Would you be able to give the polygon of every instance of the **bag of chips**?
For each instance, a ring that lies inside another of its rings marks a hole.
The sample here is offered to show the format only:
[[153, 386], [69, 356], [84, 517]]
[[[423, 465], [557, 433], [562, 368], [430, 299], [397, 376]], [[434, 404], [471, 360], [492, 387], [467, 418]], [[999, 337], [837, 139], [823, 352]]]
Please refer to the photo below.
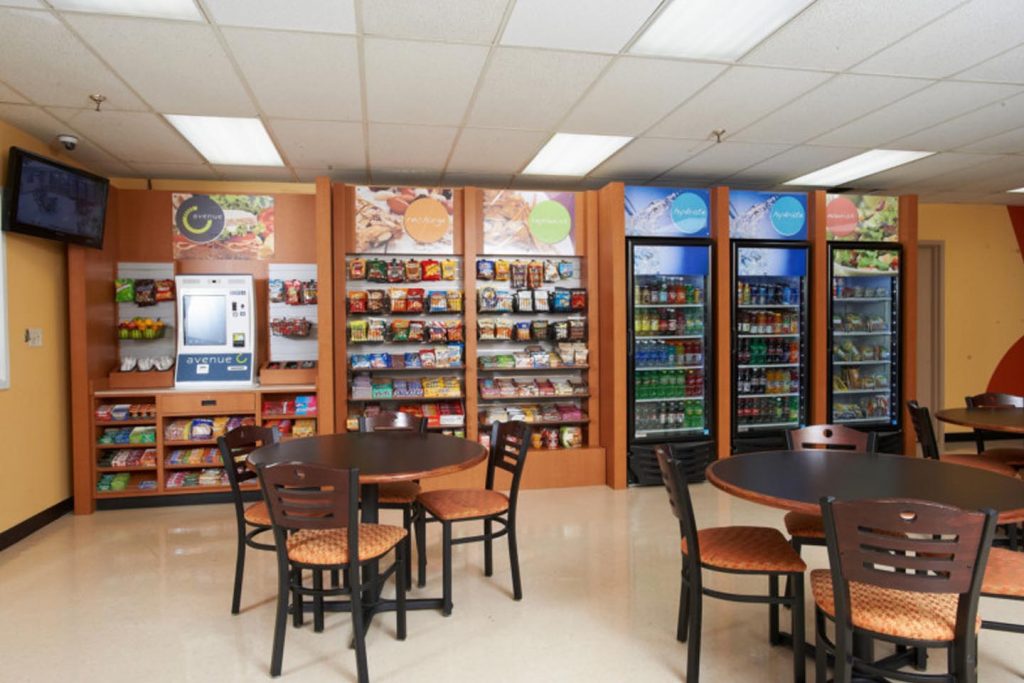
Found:
[[382, 290], [367, 290], [367, 312], [372, 313], [381, 313], [385, 312], [386, 300], [385, 292]]
[[485, 287], [478, 291], [478, 310], [482, 312], [488, 312], [497, 310], [497, 290], [491, 287]]
[[585, 311], [587, 303], [587, 291], [584, 289], [578, 288], [576, 289], [572, 289], [570, 293], [570, 308], [574, 311]]
[[551, 326], [552, 334], [552, 338], [557, 341], [569, 340], [569, 322], [564, 320], [562, 321], [557, 321]]
[[549, 296], [547, 291], [541, 290], [533, 290], [533, 307], [535, 312], [549, 312]]
[[428, 295], [428, 311], [431, 313], [444, 313], [448, 311], [448, 301], [446, 292], [442, 291], [431, 291]]
[[164, 279], [156, 281], [155, 298], [157, 302], [166, 301], [173, 301], [175, 298], [174, 279]]
[[527, 264], [519, 260], [516, 260], [510, 264], [510, 275], [511, 285], [513, 289], [522, 289], [527, 287]]
[[385, 319], [372, 318], [367, 320], [367, 340], [371, 342], [381, 342], [385, 341], [386, 335], [387, 323]]
[[446, 297], [447, 299], [447, 310], [451, 312], [462, 312], [462, 290], [448, 290]]
[[441, 279], [441, 267], [439, 261], [432, 259], [425, 259], [421, 262], [422, 268], [422, 281], [437, 281]]
[[516, 292], [515, 301], [515, 307], [518, 312], [533, 312], [533, 292], [530, 290], [520, 290]]
[[410, 313], [422, 313], [424, 310], [424, 290], [420, 288], [411, 288], [406, 291], [407, 300], [406, 307], [406, 311]]
[[531, 338], [531, 323], [528, 321], [522, 321], [515, 324], [515, 339], [518, 341], [529, 341]]
[[447, 341], [452, 342], [459, 342], [463, 341], [463, 323], [459, 320], [453, 320], [447, 322], [445, 325], [447, 333]]
[[545, 320], [536, 320], [531, 323], [532, 338], [536, 340], [544, 340], [548, 338], [549, 334], [549, 323]]
[[122, 303], [129, 303], [134, 301], [135, 293], [134, 280], [127, 278], [117, 278], [115, 281], [115, 302]]
[[431, 322], [427, 328], [427, 340], [431, 343], [444, 343], [447, 339], [447, 331], [443, 324], [439, 322]]
[[420, 366], [424, 368], [432, 368], [436, 366], [436, 356], [434, 351], [429, 349], [419, 351]]
[[458, 267], [457, 261], [453, 259], [446, 259], [441, 262], [442, 280], [456, 280]]
[[367, 278], [367, 261], [363, 258], [354, 258], [349, 263], [348, 274], [349, 280], [363, 280]]
[[544, 266], [542, 262], [537, 260], [532, 260], [527, 266], [527, 287], [531, 289], [535, 289], [543, 286], [544, 272]]
[[477, 279], [487, 281], [495, 279], [495, 262], [488, 259], [481, 259], [477, 261]]
[[495, 321], [492, 319], [482, 319], [478, 321], [478, 339], [483, 340], [495, 340]]
[[366, 280], [373, 282], [387, 282], [387, 263], [379, 259], [372, 259], [366, 261]]
[[303, 283], [298, 280], [293, 279], [285, 281], [285, 303], [289, 305], [300, 305], [302, 300], [302, 293]]
[[397, 283], [405, 281], [405, 265], [400, 261], [396, 259], [392, 259], [387, 266], [387, 281], [390, 283]]
[[349, 335], [349, 339], [351, 342], [358, 343], [366, 342], [368, 338], [368, 323], [364, 320], [354, 320], [348, 322]]
[[390, 322], [390, 340], [394, 342], [405, 342], [409, 341], [410, 321], [403, 319], [397, 319]]
[[495, 321], [495, 338], [502, 340], [513, 340], [513, 324], [511, 321], [502, 318]]
[[506, 290], [499, 290], [497, 293], [497, 298], [495, 308], [496, 311], [501, 312], [513, 312], [514, 308], [514, 297], [513, 292]]
[[395, 313], [404, 313], [408, 311], [407, 290], [400, 288], [392, 288], [388, 290], [388, 304], [390, 312]]
[[551, 309], [558, 312], [566, 312], [571, 310], [571, 295], [570, 290], [562, 288], [556, 288], [552, 294]]
[[316, 279], [303, 282], [302, 293], [302, 303], [306, 305], [313, 305], [318, 303], [318, 285]]
[[575, 341], [583, 341], [586, 337], [586, 321], [582, 318], [572, 318], [568, 321], [569, 327], [569, 339]]
[[137, 279], [134, 284], [134, 300], [136, 305], [141, 306], [151, 306], [156, 305], [156, 286], [154, 280], [150, 279]]
[[348, 297], [348, 313], [366, 313], [368, 297], [367, 292], [363, 291], [350, 291]]
[[508, 281], [510, 278], [510, 266], [509, 261], [502, 259], [495, 260], [495, 280], [502, 281]]
[[555, 261], [551, 260], [545, 260], [544, 265], [544, 282], [553, 282], [559, 279], [558, 267]]
[[574, 265], [571, 261], [563, 260], [559, 262], [557, 267], [559, 276], [562, 280], [573, 278], [575, 273]]
[[413, 342], [420, 342], [424, 341], [425, 331], [425, 323], [422, 321], [415, 320], [410, 322], [408, 333], [408, 341]]
[[418, 282], [422, 280], [422, 267], [419, 261], [410, 258], [405, 265], [405, 280], [408, 282]]

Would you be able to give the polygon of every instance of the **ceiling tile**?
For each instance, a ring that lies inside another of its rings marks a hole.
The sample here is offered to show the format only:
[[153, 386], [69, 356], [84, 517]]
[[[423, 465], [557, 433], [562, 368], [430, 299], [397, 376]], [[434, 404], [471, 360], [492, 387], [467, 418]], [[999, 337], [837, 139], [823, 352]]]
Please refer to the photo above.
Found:
[[978, 153], [1003, 154], [1024, 154], [1024, 126], [1008, 132], [981, 140], [962, 147], [958, 151]]
[[1024, 44], [958, 74], [955, 78], [966, 80], [991, 81], [1024, 84]]
[[1012, 130], [1024, 123], [1024, 94], [994, 103], [980, 109], [895, 141], [891, 145], [901, 149], [942, 150], [955, 149], [994, 135]]
[[710, 140], [695, 140], [644, 138], [638, 138], [630, 143], [590, 173], [590, 176], [608, 179], [623, 179], [628, 178], [649, 180], [656, 177], [679, 164], [701, 150], [713, 144]]
[[745, 182], [761, 185], [777, 185], [805, 174], [854, 156], [865, 150], [857, 148], [809, 146], [805, 145], [790, 149], [728, 177], [728, 183]]
[[213, 169], [227, 181], [262, 181], [293, 182], [296, 178], [291, 169], [284, 167], [264, 167], [248, 166], [214, 165]]
[[356, 33], [356, 27], [353, 0], [303, 0], [299, 2], [282, 2], [278, 0], [203, 0], [214, 22], [226, 26], [350, 34]]
[[927, 86], [930, 82], [925, 80], [844, 74], [836, 77], [731, 136], [730, 140], [757, 142], [782, 142], [799, 143], [824, 133]]
[[999, 100], [1018, 94], [1020, 90], [1017, 86], [956, 82], [939, 82], [859, 119], [814, 139], [815, 144], [847, 146], [879, 147], [897, 139]]
[[608, 63], [609, 58], [590, 54], [508, 48], [498, 48], [493, 53], [468, 120], [468, 125], [494, 127], [551, 130]]
[[219, 179], [220, 177], [209, 165], [201, 164], [141, 163], [132, 164], [140, 177], [147, 178], [200, 180]]
[[0, 0], [0, 6], [4, 6], [28, 8], [46, 8], [40, 0]]
[[145, 163], [157, 161], [164, 163], [202, 163], [202, 157], [158, 115], [149, 113], [59, 109], [50, 109], [52, 113], [124, 161]]
[[400, 38], [492, 44], [500, 26], [508, 0], [435, 0], [428, 3], [421, 0], [374, 0], [362, 4], [362, 25], [365, 34]]
[[271, 117], [302, 118], [325, 120], [360, 120], [362, 116], [356, 41], [354, 37], [246, 29], [223, 29], [224, 35], [264, 113]]
[[831, 76], [818, 72], [748, 67], [733, 67], [652, 128], [648, 134], [661, 137], [702, 138], [710, 135], [713, 129], [724, 129], [728, 135], [743, 128], [772, 111], [826, 81]]
[[725, 65], [682, 61], [623, 57], [616, 60], [575, 107], [560, 127], [561, 131], [613, 135], [639, 135], [725, 70]]
[[[458, 125], [462, 120], [487, 55], [488, 47], [366, 38], [364, 46], [368, 119], [372, 122], [438, 125]], [[438, 74], [436, 78], [423, 77], [425, 73]]]
[[904, 0], [895, 3], [890, 0], [818, 0], [756, 47], [742, 59], [741, 63], [768, 66], [806, 67], [810, 61], [816, 69], [842, 71], [865, 59], [959, 4], [963, 0]]
[[376, 181], [378, 171], [383, 172], [386, 168], [390, 173], [413, 172], [425, 172], [436, 173], [439, 177], [451, 149], [456, 133], [456, 127], [435, 127], [383, 124], [369, 124], [369, 149], [371, 170]]
[[853, 187], [886, 188], [915, 184], [933, 177], [953, 172], [960, 172], [995, 159], [991, 156], [950, 153], [940, 153], [886, 171], [852, 181], [849, 185]]
[[660, 0], [632, 0], [626, 3], [619, 0], [560, 0], [554, 3], [547, 0], [517, 0], [501, 39], [502, 45], [510, 45], [596, 52], [619, 53], [660, 4]]
[[89, 94], [101, 93], [107, 96], [105, 108], [120, 110], [144, 110], [146, 106], [65, 27], [51, 13], [12, 9], [0, 9], [0, 71], [4, 81], [37, 104], [76, 107], [89, 105]]
[[164, 113], [190, 114], [219, 116], [253, 116], [256, 110], [211, 27], [196, 23], [157, 21], [93, 15], [69, 15], [68, 22], [155, 110]]
[[790, 146], [777, 144], [759, 144], [727, 141], [711, 146], [675, 167], [667, 175], [674, 176], [689, 174], [703, 178], [725, 178], [786, 150]]
[[52, 115], [39, 107], [19, 104], [0, 104], [0, 119], [45, 143], [50, 144], [58, 134], [66, 132], [77, 133]]
[[270, 129], [289, 165], [309, 169], [319, 169], [320, 173], [326, 173], [330, 165], [339, 170], [362, 169], [365, 165], [365, 158], [363, 128], [362, 123], [302, 121], [276, 119], [270, 121]]
[[532, 158], [548, 139], [549, 135], [544, 132], [532, 131], [466, 128], [462, 130], [447, 168], [448, 173], [472, 173], [511, 174], [519, 172]]
[[10, 88], [2, 83], [0, 83], [0, 102], [5, 103], [27, 103], [28, 101], [19, 95]]
[[[1021, 25], [1024, 21], [1024, 3], [1001, 0], [974, 0], [959, 7], [854, 67], [855, 72], [942, 78], [951, 75], [993, 57], [1022, 42]], [[884, 12], [873, 24], [886, 21]]]

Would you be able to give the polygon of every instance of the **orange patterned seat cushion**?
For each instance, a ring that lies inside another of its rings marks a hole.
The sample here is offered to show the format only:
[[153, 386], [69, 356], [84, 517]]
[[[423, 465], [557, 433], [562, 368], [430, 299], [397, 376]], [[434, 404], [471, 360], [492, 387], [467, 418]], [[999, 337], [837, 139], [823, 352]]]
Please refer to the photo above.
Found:
[[985, 595], [994, 596], [1024, 598], [1024, 553], [1016, 552], [1003, 548], [991, 548], [981, 591]]
[[[946, 642], [954, 640], [958, 598], [957, 594], [931, 593], [918, 593], [884, 588], [857, 582], [850, 582], [852, 622], [855, 627], [876, 633], [908, 639]], [[831, 570], [819, 569], [812, 571], [810, 576], [813, 595], [817, 606], [830, 616], [835, 617], [835, 610]], [[980, 629], [981, 621], [980, 616], [976, 620], [975, 630]]]
[[505, 494], [487, 489], [448, 489], [424, 492], [417, 498], [421, 505], [433, 515], [439, 519], [447, 521], [480, 517], [498, 514], [506, 511], [509, 506], [509, 500]]
[[790, 536], [807, 538], [824, 539], [825, 535], [822, 518], [817, 515], [813, 515], [795, 512], [788, 512], [784, 518], [784, 524]]
[[[288, 558], [295, 562], [314, 565], [336, 565], [347, 564], [349, 560], [347, 529], [303, 529], [289, 536], [287, 540]], [[407, 533], [402, 527], [376, 524], [359, 524], [359, 562], [376, 558], [386, 553], [404, 539]]]
[[413, 481], [399, 482], [380, 484], [379, 491], [378, 497], [379, 503], [398, 504], [411, 504], [415, 502], [421, 491], [419, 484]]
[[244, 511], [244, 519], [251, 525], [271, 527], [271, 522], [267, 505], [264, 501], [260, 501], [248, 506]]
[[[805, 563], [778, 530], [765, 527], [732, 526], [702, 529], [697, 531], [702, 565], [711, 568], [758, 572], [806, 572]], [[687, 545], [685, 537], [681, 543], [682, 553], [687, 554]]]
[[942, 462], [972, 467], [1011, 477], [1017, 477], [1017, 472], [1013, 467], [999, 462], [986, 456], [975, 454], [944, 454], [939, 457]]

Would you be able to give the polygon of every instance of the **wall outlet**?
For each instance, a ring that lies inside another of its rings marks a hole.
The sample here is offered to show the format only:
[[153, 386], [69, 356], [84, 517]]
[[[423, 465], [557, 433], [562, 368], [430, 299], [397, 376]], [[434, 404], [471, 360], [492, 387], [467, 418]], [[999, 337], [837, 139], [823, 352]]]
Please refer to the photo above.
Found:
[[42, 347], [43, 343], [43, 330], [40, 328], [27, 328], [25, 331], [25, 341], [28, 346], [33, 347]]

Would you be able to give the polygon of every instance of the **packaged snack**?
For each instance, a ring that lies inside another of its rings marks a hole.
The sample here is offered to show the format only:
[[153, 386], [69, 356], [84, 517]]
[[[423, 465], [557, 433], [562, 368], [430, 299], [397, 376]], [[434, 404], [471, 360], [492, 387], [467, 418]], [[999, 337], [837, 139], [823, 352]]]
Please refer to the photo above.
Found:
[[551, 327], [551, 334], [553, 339], [557, 341], [569, 340], [569, 322], [564, 320], [562, 321], [556, 321]]
[[529, 341], [531, 338], [531, 323], [527, 321], [523, 321], [515, 323], [515, 339], [518, 341]]
[[447, 341], [447, 331], [443, 324], [439, 322], [431, 322], [427, 328], [427, 338], [430, 343], [441, 343]]
[[452, 259], [444, 259], [441, 263], [442, 280], [456, 280], [457, 278], [458, 265], [456, 260]]
[[478, 293], [478, 310], [484, 312], [494, 311], [497, 310], [497, 290], [491, 287], [484, 287]]
[[403, 354], [403, 361], [406, 368], [417, 368], [422, 367], [420, 354], [413, 352]]
[[559, 274], [556, 262], [552, 260], [545, 260], [544, 265], [544, 282], [553, 282], [559, 279]]
[[527, 287], [531, 289], [535, 289], [543, 286], [544, 272], [544, 267], [542, 261], [534, 260], [527, 265]]
[[285, 281], [285, 303], [289, 305], [301, 305], [302, 287], [302, 282], [298, 280], [293, 279]]
[[371, 356], [363, 354], [353, 354], [350, 359], [352, 369], [367, 369], [371, 367]]
[[422, 276], [422, 280], [427, 281], [437, 281], [441, 279], [441, 267], [439, 261], [432, 259], [424, 259], [421, 263], [423, 272]]
[[450, 342], [459, 342], [463, 341], [463, 326], [461, 321], [457, 320], [447, 321], [445, 325], [447, 334], [447, 340]]
[[463, 361], [463, 346], [457, 343], [448, 345], [449, 353], [449, 357], [451, 360], [453, 365], [461, 365]]
[[405, 265], [405, 280], [408, 282], [418, 282], [422, 280], [422, 267], [419, 261], [415, 259], [409, 259]]
[[502, 340], [509, 340], [513, 339], [513, 325], [511, 321], [502, 318], [495, 321], [495, 338]]
[[477, 261], [477, 279], [487, 281], [495, 279], [495, 262], [487, 259], [481, 259]]
[[575, 274], [574, 264], [570, 261], [566, 260], [561, 260], [558, 264], [557, 268], [560, 279], [564, 280], [573, 278]]
[[133, 302], [135, 297], [134, 280], [127, 278], [117, 278], [115, 281], [115, 302], [124, 303], [128, 303]]
[[431, 368], [436, 367], [436, 356], [434, 351], [429, 349], [419, 351], [421, 367], [426, 368]]
[[516, 292], [515, 299], [515, 307], [518, 312], [533, 312], [533, 292], [530, 290], [520, 290]]
[[316, 279], [304, 282], [302, 288], [302, 303], [305, 305], [312, 305], [318, 303], [318, 285]]
[[348, 313], [366, 313], [368, 309], [367, 307], [368, 299], [367, 291], [350, 291], [348, 297]]
[[136, 305], [141, 306], [151, 306], [156, 304], [155, 291], [155, 282], [151, 279], [137, 279], [135, 283], [134, 300]]
[[433, 313], [444, 313], [448, 311], [448, 302], [447, 293], [444, 291], [430, 291], [428, 294], [428, 312]]
[[574, 364], [582, 366], [587, 366], [589, 350], [585, 344], [576, 344], [574, 350]]
[[514, 360], [514, 367], [517, 369], [533, 368], [532, 355], [528, 352], [517, 352], [513, 354]]
[[483, 340], [495, 340], [495, 321], [492, 319], [482, 319], [478, 321], [478, 339]]
[[403, 288], [390, 288], [388, 291], [388, 306], [391, 313], [404, 313], [408, 311], [407, 291]]
[[514, 308], [514, 297], [513, 292], [506, 290], [499, 290], [497, 293], [497, 299], [495, 305], [495, 310], [499, 312], [513, 312]]
[[174, 279], [164, 279], [156, 281], [155, 300], [159, 302], [162, 301], [173, 301], [175, 298], [175, 294]]
[[367, 340], [371, 342], [381, 342], [385, 341], [387, 325], [387, 320], [376, 318], [371, 318], [366, 321], [368, 326], [367, 329]]
[[572, 289], [570, 293], [570, 308], [574, 311], [585, 311], [587, 303], [587, 291], [584, 289], [578, 288], [576, 289]]
[[419, 288], [411, 288], [406, 290], [407, 300], [407, 304], [406, 311], [410, 313], [422, 313], [424, 310], [424, 290]]
[[571, 295], [570, 290], [562, 288], [556, 288], [552, 294], [551, 301], [551, 308], [553, 311], [564, 312], [571, 310]]
[[368, 339], [368, 324], [366, 320], [354, 320], [348, 322], [349, 336], [349, 341], [357, 343], [366, 342]]
[[408, 341], [413, 342], [423, 342], [425, 335], [425, 325], [423, 321], [414, 320], [410, 322], [408, 333]]
[[535, 320], [531, 322], [532, 338], [536, 340], [544, 340], [548, 338], [550, 334], [550, 326], [547, 320]]
[[392, 259], [387, 265], [386, 275], [388, 283], [397, 283], [405, 281], [405, 267], [404, 263], [396, 259]]
[[549, 311], [549, 293], [543, 290], [533, 290], [534, 299], [533, 306], [535, 312], [545, 312]]
[[527, 264], [519, 260], [516, 260], [510, 264], [510, 278], [512, 289], [522, 289], [527, 287]]
[[390, 340], [394, 342], [405, 342], [409, 341], [410, 321], [402, 319], [391, 320], [390, 327]]
[[586, 321], [582, 318], [572, 318], [568, 320], [569, 330], [569, 339], [573, 341], [583, 341], [586, 337]]
[[504, 259], [497, 259], [494, 264], [494, 268], [495, 280], [500, 281], [508, 281], [510, 278], [510, 266], [508, 261]]
[[580, 427], [576, 426], [562, 426], [559, 431], [559, 441], [562, 448], [577, 448], [582, 446], [582, 431]]
[[544, 448], [549, 449], [557, 449], [559, 446], [559, 430], [556, 428], [544, 428], [542, 431], [542, 439], [544, 444]]
[[[446, 368], [452, 365], [449, 349], [443, 346], [440, 346], [434, 349], [435, 357], [435, 366]], [[440, 393], [432, 385], [430, 388], [430, 394], [436, 397]]]
[[363, 258], [354, 258], [349, 262], [348, 271], [348, 276], [349, 280], [364, 280], [367, 276], [367, 261]]
[[447, 310], [451, 312], [462, 312], [462, 290], [449, 290], [446, 295], [447, 301]]
[[372, 259], [366, 261], [366, 280], [373, 282], [387, 282], [387, 263], [380, 259]]
[[385, 291], [381, 290], [367, 290], [367, 312], [372, 313], [382, 313], [385, 311], [386, 301]]

